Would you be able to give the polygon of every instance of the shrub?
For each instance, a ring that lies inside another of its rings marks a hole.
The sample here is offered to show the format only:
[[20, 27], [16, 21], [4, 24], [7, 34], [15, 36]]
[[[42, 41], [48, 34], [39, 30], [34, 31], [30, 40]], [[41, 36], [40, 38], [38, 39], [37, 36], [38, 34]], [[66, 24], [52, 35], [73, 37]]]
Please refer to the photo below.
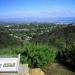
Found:
[[70, 47], [70, 44], [68, 48], [68, 45], [64, 50], [58, 51], [57, 58], [58, 61], [63, 64], [67, 66], [70, 66], [71, 64], [71, 68], [73, 65], [75, 68], [75, 45], [71, 45]]
[[22, 53], [21, 54], [22, 58], [21, 56], [21, 62], [24, 63], [29, 63], [29, 66], [33, 68], [43, 67], [44, 66], [50, 63], [53, 63], [55, 61], [56, 53], [57, 49], [56, 51], [54, 47], [50, 47], [46, 44], [42, 45], [44, 44], [39, 44], [29, 43], [27, 44], [26, 44], [24, 48], [25, 50], [24, 49]]

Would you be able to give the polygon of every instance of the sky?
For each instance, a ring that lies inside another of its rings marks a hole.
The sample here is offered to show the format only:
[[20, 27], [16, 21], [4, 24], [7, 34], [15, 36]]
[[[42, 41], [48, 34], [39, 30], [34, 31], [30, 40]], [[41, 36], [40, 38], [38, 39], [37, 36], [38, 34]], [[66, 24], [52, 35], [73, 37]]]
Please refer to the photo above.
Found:
[[75, 17], [75, 0], [0, 0], [0, 18], [14, 18], [29, 17]]

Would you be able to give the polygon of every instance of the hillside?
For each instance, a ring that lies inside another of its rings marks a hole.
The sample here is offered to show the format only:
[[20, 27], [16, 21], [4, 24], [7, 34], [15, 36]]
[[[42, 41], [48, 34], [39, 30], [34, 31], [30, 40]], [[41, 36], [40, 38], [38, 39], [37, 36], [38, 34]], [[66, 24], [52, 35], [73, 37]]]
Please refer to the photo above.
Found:
[[12, 46], [12, 47], [15, 46], [19, 46], [21, 43], [22, 42], [18, 39], [10, 35], [9, 36], [10, 32], [6, 29], [8, 28], [0, 27], [0, 48]]
[[[46, 42], [44, 43], [48, 42], [47, 43], [52, 45], [57, 46], [61, 45], [66, 44], [69, 42], [73, 43], [71, 42], [75, 43], [75, 38], [74, 40], [75, 36], [75, 26], [73, 25], [69, 25], [63, 26], [65, 25], [62, 26], [58, 25], [60, 26], [56, 26], [55, 28], [52, 28], [54, 29], [49, 32], [44, 32], [44, 33], [39, 35], [39, 34], [34, 35], [32, 39], [34, 42]], [[38, 31], [40, 32], [39, 29]]]
[[42, 23], [37, 23], [37, 26], [36, 23], [29, 23], [27, 24], [17, 24], [10, 26], [6, 25], [4, 26], [0, 26], [0, 46], [0, 50], [2, 50], [2, 49], [1, 48], [5, 48], [3, 49], [2, 53], [1, 51], [0, 54], [8, 53], [6, 54], [15, 54], [20, 53], [21, 55], [21, 63], [26, 64], [24, 63], [28, 63], [30, 67], [31, 67], [35, 68], [40, 67], [40, 68], [48, 64], [48, 63], [52, 63], [55, 62], [60, 63], [68, 67], [73, 71], [75, 71], [71, 68], [75, 68], [75, 25], [73, 24], [54, 24], [44, 23], [40, 24]]
[[65, 65], [66, 66], [70, 67], [71, 68], [75, 68], [75, 26], [70, 24], [65, 26], [59, 26], [61, 25], [58, 26], [50, 32], [44, 33], [41, 35], [34, 35], [32, 40], [36, 43], [40, 42], [43, 43], [48, 43], [49, 46], [53, 46], [57, 48], [58, 48], [58, 52], [56, 57], [57, 61], [58, 62], [59, 62]]

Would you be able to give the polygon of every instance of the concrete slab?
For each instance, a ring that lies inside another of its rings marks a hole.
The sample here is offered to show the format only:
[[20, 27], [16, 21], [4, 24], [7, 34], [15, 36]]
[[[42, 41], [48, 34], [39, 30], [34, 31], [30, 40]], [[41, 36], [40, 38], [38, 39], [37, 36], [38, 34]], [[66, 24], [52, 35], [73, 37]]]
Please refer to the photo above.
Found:
[[18, 73], [0, 73], [0, 75], [29, 75], [29, 71], [28, 64], [23, 64], [25, 65], [21, 64], [20, 64]]

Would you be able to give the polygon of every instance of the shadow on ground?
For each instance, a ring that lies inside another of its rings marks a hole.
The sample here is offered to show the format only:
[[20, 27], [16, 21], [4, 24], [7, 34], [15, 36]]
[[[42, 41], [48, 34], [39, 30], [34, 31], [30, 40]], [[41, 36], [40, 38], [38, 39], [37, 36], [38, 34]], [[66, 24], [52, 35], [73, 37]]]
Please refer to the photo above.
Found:
[[74, 64], [62, 63], [58, 63], [66, 67], [67, 69], [73, 71], [71, 72], [75, 72], [75, 65]]
[[64, 66], [60, 65], [62, 64], [55, 63], [50, 65], [49, 65], [45, 68], [42, 70], [44, 71], [46, 75], [75, 75], [75, 73], [72, 71], [68, 69]]

